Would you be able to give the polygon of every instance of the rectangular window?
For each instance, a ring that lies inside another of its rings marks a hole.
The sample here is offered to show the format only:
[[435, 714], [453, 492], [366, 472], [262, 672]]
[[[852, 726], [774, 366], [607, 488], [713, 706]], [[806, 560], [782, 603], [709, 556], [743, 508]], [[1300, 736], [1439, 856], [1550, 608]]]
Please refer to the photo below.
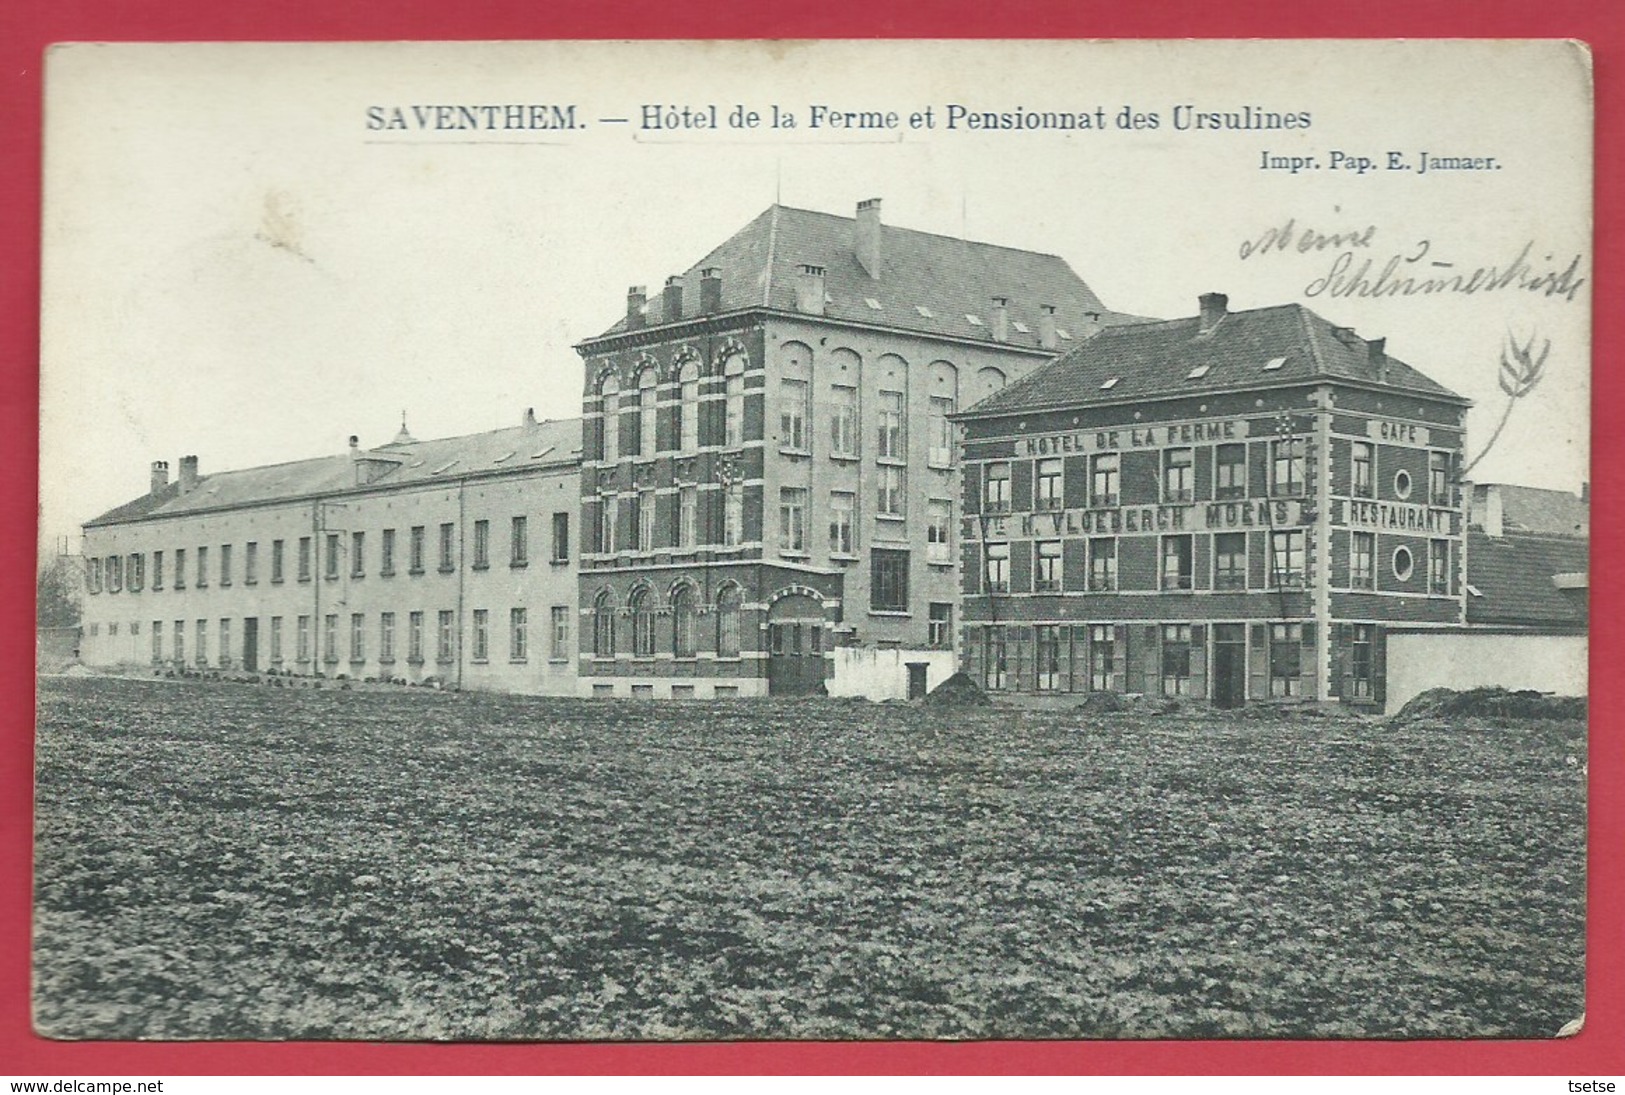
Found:
[[904, 468], [888, 465], [878, 468], [877, 483], [877, 513], [884, 516], [899, 517], [904, 515], [905, 500], [904, 487], [905, 479]]
[[299, 615], [296, 622], [296, 660], [301, 663], [308, 663], [311, 659], [311, 617], [307, 615]]
[[645, 552], [652, 551], [655, 545], [656, 494], [652, 489], [640, 490], [635, 500], [636, 507], [637, 550]]
[[283, 647], [283, 617], [273, 615], [270, 619], [269, 632], [269, 653], [270, 663], [274, 666], [280, 666], [284, 660]]
[[350, 660], [352, 664], [359, 664], [365, 662], [364, 619], [364, 614], [358, 613], [352, 613], [350, 619]]
[[909, 552], [900, 550], [873, 549], [871, 555], [871, 609], [879, 611], [903, 612], [908, 610], [908, 580]]
[[740, 447], [743, 443], [745, 377], [742, 371], [734, 371], [725, 367], [724, 393], [725, 397], [724, 426], [725, 430], [725, 446], [730, 447]]
[[780, 384], [780, 426], [779, 443], [782, 447], [799, 451], [806, 451], [811, 447], [806, 422], [809, 387], [806, 381], [798, 379], [781, 379]]
[[382, 530], [380, 549], [380, 574], [385, 577], [393, 576], [395, 572], [395, 554], [396, 530], [392, 528]]
[[1348, 679], [1346, 683], [1345, 699], [1368, 700], [1374, 697], [1374, 651], [1375, 624], [1353, 624], [1351, 628], [1351, 638]]
[[197, 666], [208, 666], [208, 621], [204, 619], [197, 619], [194, 626], [195, 642], [194, 660]]
[[1271, 442], [1271, 494], [1276, 497], [1299, 495], [1305, 491], [1306, 440], [1299, 437], [1277, 439]]
[[943, 468], [951, 467], [954, 461], [955, 439], [954, 426], [949, 417], [955, 411], [955, 401], [950, 397], [932, 396], [929, 402], [929, 445], [928, 462], [931, 466]]
[[854, 530], [855, 494], [847, 491], [831, 491], [830, 499], [829, 550], [831, 554], [849, 556], [854, 553]]
[[1214, 555], [1213, 587], [1217, 590], [1244, 590], [1247, 586], [1247, 534], [1243, 532], [1216, 534], [1213, 539]]
[[185, 620], [175, 620], [174, 625], [173, 661], [176, 666], [184, 665], [186, 655], [185, 644]]
[[395, 660], [395, 630], [396, 616], [394, 612], [382, 612], [380, 616], [379, 649], [379, 660], [381, 664], [392, 664]]
[[150, 656], [152, 664], [159, 664], [162, 660], [162, 620], [156, 620], [152, 622], [150, 631], [151, 637], [151, 652]]
[[934, 602], [929, 605], [928, 634], [928, 645], [937, 649], [951, 649], [953, 642], [953, 607], [952, 603]]
[[1162, 536], [1161, 545], [1161, 589], [1166, 590], [1190, 590], [1193, 586], [1193, 538], [1189, 535]]
[[947, 499], [932, 499], [927, 501], [927, 563], [946, 564], [952, 562], [951, 547], [952, 505]]
[[438, 568], [441, 573], [449, 573], [455, 569], [455, 523], [440, 523], [439, 530], [439, 564]]
[[326, 534], [326, 551], [324, 571], [325, 578], [329, 580], [338, 579], [340, 572], [340, 534], [331, 532]]
[[1374, 497], [1374, 448], [1369, 442], [1357, 442], [1351, 444], [1351, 493], [1352, 497], [1369, 498]]
[[1300, 696], [1302, 692], [1301, 670], [1302, 650], [1302, 625], [1298, 623], [1277, 623], [1270, 625], [1269, 668], [1270, 678], [1270, 696], [1279, 698]]
[[1115, 591], [1117, 587], [1117, 544], [1115, 538], [1093, 538], [1088, 541], [1089, 587], [1091, 592]]
[[1040, 510], [1058, 510], [1064, 508], [1063, 483], [1063, 461], [1059, 458], [1048, 458], [1037, 461], [1036, 471], [1036, 490], [1035, 509]]
[[511, 518], [510, 541], [510, 566], [519, 567], [528, 566], [528, 520], [526, 516], [520, 515]]
[[105, 572], [107, 576], [107, 587], [109, 592], [116, 593], [121, 591], [123, 584], [123, 559], [119, 556], [108, 556], [105, 561]]
[[697, 545], [698, 517], [698, 489], [696, 484], [684, 484], [679, 487], [678, 496], [678, 514], [677, 547], [690, 550]]
[[453, 661], [453, 652], [454, 630], [453, 626], [454, 614], [449, 610], [440, 610], [438, 614], [438, 633], [437, 656], [438, 662], [447, 663]]
[[196, 588], [206, 588], [208, 584], [208, 548], [200, 545], [196, 550], [196, 577], [195, 584]]
[[524, 607], [515, 607], [510, 609], [510, 627], [509, 631], [510, 645], [509, 656], [511, 662], [524, 662], [528, 656], [527, 611]]
[[473, 569], [483, 570], [489, 568], [489, 538], [490, 524], [488, 519], [475, 520], [474, 527], [473, 560], [471, 565]]
[[244, 569], [244, 584], [253, 585], [257, 584], [257, 577], [258, 545], [256, 541], [245, 542]]
[[804, 488], [780, 488], [780, 551], [799, 554], [806, 552], [806, 518], [808, 491]]
[[602, 554], [614, 554], [616, 539], [616, 528], [618, 520], [618, 496], [612, 493], [607, 493], [600, 496], [597, 545], [597, 551]]
[[1058, 540], [1053, 541], [1040, 541], [1036, 543], [1034, 587], [1035, 592], [1060, 592], [1062, 588], [1062, 543]]
[[1190, 502], [1194, 497], [1194, 450], [1190, 448], [1166, 449], [1163, 454], [1163, 501], [1167, 503]]
[[1447, 595], [1451, 592], [1450, 569], [1450, 546], [1447, 540], [1435, 539], [1430, 541], [1429, 556], [1429, 589], [1431, 593]]
[[[174, 555], [175, 560], [174, 581], [173, 588], [178, 591], [186, 589], [186, 576], [187, 552], [184, 548], [175, 550]], [[93, 572], [93, 576], [97, 576], [94, 588], [99, 588], [100, 583], [99, 576], [99, 563], [98, 569]]]
[[156, 549], [152, 554], [152, 590], [161, 591], [164, 587], [164, 552]]
[[1355, 589], [1373, 589], [1375, 570], [1375, 533], [1355, 531], [1351, 535], [1350, 566], [1349, 586]]
[[1161, 627], [1161, 691], [1164, 696], [1185, 696], [1191, 694], [1192, 633], [1190, 624], [1168, 624]]
[[219, 584], [223, 587], [229, 587], [232, 583], [232, 564], [233, 544], [221, 544], [220, 549], [220, 555]]
[[270, 579], [272, 583], [278, 584], [284, 582], [285, 544], [280, 538], [272, 541], [271, 562], [271, 575]]
[[552, 563], [563, 563], [568, 562], [570, 555], [570, 513], [565, 511], [553, 513], [551, 519], [552, 532], [551, 559]]
[[1245, 444], [1220, 444], [1215, 449], [1215, 500], [1243, 499], [1247, 493], [1247, 470], [1246, 466], [1247, 448]]
[[858, 400], [856, 387], [836, 385], [832, 387], [831, 428], [831, 454], [839, 456], [858, 456], [857, 442], [858, 436]]
[[418, 575], [424, 573], [425, 563], [425, 526], [412, 526], [409, 531], [409, 574]]
[[221, 618], [219, 622], [218, 637], [218, 664], [220, 668], [231, 668], [233, 664], [232, 657], [231, 630], [231, 618]]
[[1091, 458], [1090, 506], [1098, 508], [1117, 506], [1119, 497], [1120, 469], [1120, 455], [1116, 453], [1100, 453]]
[[550, 658], [554, 660], [567, 660], [572, 652], [570, 648], [570, 609], [566, 606], [552, 606], [550, 610]]
[[140, 592], [144, 585], [145, 573], [145, 554], [130, 554], [128, 561], [128, 588], [134, 592]]
[[1011, 465], [1007, 462], [993, 462], [985, 466], [983, 497], [983, 511], [989, 513], [1006, 513], [1010, 511], [1011, 499]]
[[1112, 691], [1115, 668], [1115, 653], [1114, 630], [1111, 625], [1091, 625], [1089, 635], [1090, 691]]
[[351, 533], [351, 564], [350, 573], [352, 578], [363, 578], [365, 573], [365, 532], [357, 531]]
[[1301, 588], [1305, 581], [1305, 551], [1306, 535], [1303, 530], [1272, 531], [1270, 541], [1270, 564], [1272, 585], [1281, 588]]
[[408, 637], [408, 660], [413, 663], [420, 664], [424, 661], [423, 648], [424, 613], [420, 611], [409, 612]]
[[1009, 592], [1009, 573], [1010, 545], [1006, 543], [986, 543], [985, 548], [985, 587], [987, 592], [993, 594]]
[[1429, 453], [1429, 492], [1430, 504], [1436, 507], [1450, 507], [1452, 500], [1449, 479], [1450, 458], [1448, 453], [1433, 451]]
[[882, 391], [879, 395], [879, 410], [877, 422], [877, 458], [903, 460], [906, 456], [905, 448], [906, 440], [904, 421], [904, 393], [892, 391]]
[[[102, 561], [100, 557], [92, 557], [87, 560], [87, 574], [86, 578], [87, 588], [90, 593], [99, 593], [102, 588]], [[184, 561], [184, 552], [177, 552], [177, 558]], [[182, 582], [178, 579], [176, 588], [183, 588]]]
[[1062, 681], [1061, 668], [1061, 628], [1055, 625], [1038, 625], [1034, 627], [1035, 649], [1035, 689], [1039, 691], [1056, 691]]
[[475, 609], [472, 614], [472, 632], [471, 637], [472, 643], [471, 660], [477, 663], [483, 663], [488, 660], [489, 642], [489, 612], [485, 609]]
[[298, 582], [309, 582], [312, 577], [312, 539], [308, 536], [299, 538], [297, 568]]
[[332, 665], [338, 661], [337, 635], [338, 619], [337, 614], [325, 614], [323, 622], [323, 661]]
[[737, 482], [730, 482], [724, 486], [724, 546], [736, 546], [743, 542], [743, 485]]
[[983, 629], [984, 645], [986, 651], [983, 678], [983, 686], [989, 690], [1002, 690], [1008, 686], [1008, 645], [1006, 628], [1002, 626], [991, 626]]

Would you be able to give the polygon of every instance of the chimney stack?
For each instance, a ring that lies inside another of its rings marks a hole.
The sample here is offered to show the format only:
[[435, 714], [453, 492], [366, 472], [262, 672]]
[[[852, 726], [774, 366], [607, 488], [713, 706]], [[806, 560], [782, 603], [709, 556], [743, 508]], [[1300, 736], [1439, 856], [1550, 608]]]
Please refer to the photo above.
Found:
[[991, 335], [996, 342], [1008, 342], [1009, 328], [1008, 299], [1003, 297], [993, 297], [992, 300], [993, 306], [992, 312]]
[[683, 284], [681, 275], [674, 275], [667, 278], [663, 292], [662, 309], [662, 322], [673, 322], [682, 319]]
[[1389, 362], [1385, 352], [1386, 338], [1367, 339], [1367, 345], [1369, 360], [1379, 380], [1386, 382], [1389, 376]]
[[879, 279], [881, 272], [881, 199], [873, 198], [858, 202], [856, 210], [854, 249], [858, 262], [872, 279]]
[[1482, 520], [1482, 527], [1485, 534], [1496, 539], [1504, 536], [1504, 501], [1498, 484], [1487, 484], [1485, 504]]
[[528, 428], [537, 426], [538, 422], [533, 408], [527, 408], [522, 417], [522, 426]]
[[198, 467], [198, 457], [194, 455], [187, 455], [180, 458], [179, 479], [180, 494], [186, 494], [195, 489], [199, 482]]
[[720, 311], [722, 306], [722, 285], [719, 267], [712, 267], [701, 270], [700, 293], [701, 302], [700, 308], [701, 314], [713, 314]]
[[1057, 348], [1058, 344], [1056, 312], [1056, 305], [1045, 304], [1040, 306], [1039, 329], [1039, 343], [1042, 348], [1052, 350]]
[[1210, 292], [1200, 295], [1199, 300], [1200, 318], [1199, 331], [1203, 334], [1211, 332], [1227, 314], [1228, 298], [1224, 293]]
[[161, 493], [167, 488], [169, 480], [169, 463], [161, 460], [151, 463], [151, 475], [150, 488], [151, 494], [155, 496]]
[[626, 325], [628, 329], [641, 328], [645, 323], [644, 311], [647, 300], [647, 292], [645, 286], [633, 286], [628, 289], [626, 315]]
[[816, 315], [824, 315], [826, 294], [825, 283], [825, 267], [812, 264], [800, 264], [795, 287], [797, 310], [803, 314]]

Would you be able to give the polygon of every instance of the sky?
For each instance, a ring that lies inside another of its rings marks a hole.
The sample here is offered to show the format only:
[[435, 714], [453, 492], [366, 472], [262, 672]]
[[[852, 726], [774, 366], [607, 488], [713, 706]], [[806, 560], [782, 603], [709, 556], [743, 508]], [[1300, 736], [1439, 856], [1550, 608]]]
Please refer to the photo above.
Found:
[[[1467, 450], [1475, 455], [1505, 408], [1496, 373], [1507, 340], [1549, 347], [1543, 376], [1473, 477], [1576, 491], [1588, 476], [1591, 174], [1590, 74], [1583, 53], [1563, 43], [596, 43], [58, 46], [47, 65], [40, 544], [77, 546], [79, 524], [146, 491], [150, 462], [196, 453], [203, 473], [343, 452], [352, 433], [367, 447], [388, 442], [404, 417], [418, 438], [454, 435], [579, 413], [581, 370], [573, 345], [615, 322], [630, 284], [656, 289], [775, 202], [850, 216], [857, 201], [880, 196], [886, 223], [1062, 255], [1111, 309], [1167, 319], [1194, 313], [1200, 292], [1227, 292], [1233, 310], [1300, 301], [1473, 400]], [[1510, 264], [1525, 250], [1530, 277], [1574, 269], [1553, 288], [1359, 298], [1324, 291], [1337, 257], [1439, 276]], [[442, 104], [573, 106], [577, 129], [418, 129], [416, 108]], [[1092, 126], [1065, 131], [947, 128], [951, 104], [970, 112], [1068, 114]], [[1190, 119], [1247, 109], [1308, 118], [1290, 130], [1190, 128]], [[704, 108], [715, 103], [720, 129], [643, 129], [644, 107]], [[810, 128], [812, 107], [897, 114], [895, 128]], [[369, 108], [400, 109], [408, 130], [369, 129]], [[1478, 170], [1419, 170], [1423, 152], [1479, 164]], [[762, 116], [754, 129], [727, 124], [736, 105]], [[770, 128], [773, 106], [798, 118], [796, 130]], [[1290, 245], [1242, 254], [1272, 230]]]

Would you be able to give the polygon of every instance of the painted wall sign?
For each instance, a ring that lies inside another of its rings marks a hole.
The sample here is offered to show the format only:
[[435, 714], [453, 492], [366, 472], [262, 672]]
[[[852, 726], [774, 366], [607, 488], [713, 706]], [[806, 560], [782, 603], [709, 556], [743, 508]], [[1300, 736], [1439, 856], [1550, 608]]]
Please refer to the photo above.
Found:
[[1415, 446], [1428, 446], [1432, 444], [1431, 431], [1427, 426], [1409, 422], [1386, 419], [1369, 419], [1366, 423], [1366, 436], [1372, 440], [1388, 443]]
[[[1073, 453], [1105, 452], [1241, 440], [1249, 436], [1248, 419], [1233, 419], [1108, 428], [1018, 439], [1016, 455], [1024, 457], [1052, 456]], [[1267, 432], [1275, 433], [1272, 424]]]
[[1123, 507], [1103, 509], [1071, 509], [979, 517], [970, 515], [963, 520], [964, 535], [971, 540], [980, 539], [984, 520], [987, 540], [1055, 538], [1073, 536], [1102, 536], [1128, 534], [1221, 531], [1252, 528], [1295, 527], [1305, 522], [1302, 503], [1295, 499], [1253, 499], [1193, 504]]
[[1436, 509], [1423, 505], [1384, 501], [1350, 500], [1345, 503], [1346, 524], [1352, 527], [1388, 530], [1423, 532], [1433, 534], [1450, 534], [1453, 528], [1452, 511]]

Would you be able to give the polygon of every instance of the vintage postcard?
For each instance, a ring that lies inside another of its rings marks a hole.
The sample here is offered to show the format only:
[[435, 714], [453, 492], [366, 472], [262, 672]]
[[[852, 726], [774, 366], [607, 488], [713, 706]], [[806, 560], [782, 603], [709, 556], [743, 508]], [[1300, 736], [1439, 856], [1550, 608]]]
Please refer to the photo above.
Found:
[[1569, 41], [66, 44], [47, 59], [33, 1021], [60, 1039], [673, 1040], [761, 1039], [1552, 1038], [1579, 1031], [1584, 1015], [1593, 96], [1587, 48]]

